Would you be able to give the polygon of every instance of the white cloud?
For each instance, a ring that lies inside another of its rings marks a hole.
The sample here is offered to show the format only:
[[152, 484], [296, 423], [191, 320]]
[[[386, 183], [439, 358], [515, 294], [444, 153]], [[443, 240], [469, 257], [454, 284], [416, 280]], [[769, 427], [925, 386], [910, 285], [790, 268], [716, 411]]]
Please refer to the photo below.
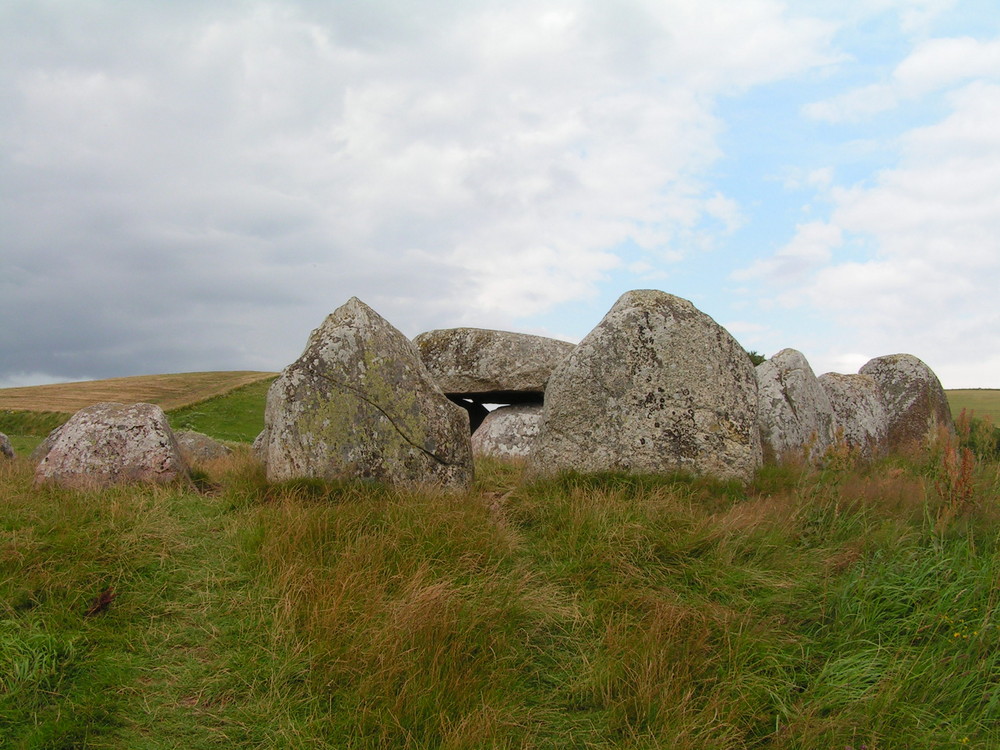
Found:
[[969, 37], [927, 39], [917, 44], [909, 55], [898, 64], [887, 81], [865, 85], [828, 99], [808, 104], [802, 109], [808, 117], [833, 122], [854, 122], [894, 108], [904, 101], [913, 100], [976, 78], [1000, 81], [1000, 39], [982, 41]]
[[0, 75], [0, 137], [4, 190], [5, 261], [20, 284], [0, 295], [0, 317], [27, 320], [25, 330], [0, 334], [4, 351], [24, 369], [120, 374], [137, 368], [275, 367], [294, 354], [309, 328], [349, 295], [361, 295], [407, 332], [465, 322], [500, 325], [590, 294], [622, 261], [608, 249], [632, 242], [655, 258], [680, 256], [732, 231], [742, 219], [738, 205], [702, 179], [720, 155], [717, 98], [825, 64], [833, 25], [790, 15], [778, 0], [662, 2], [643, 0], [607, 5], [557, 1], [547, 2], [422, 3], [322, 4], [287, 2], [189, 4], [91, 3], [81, 7], [13, 3], [0, 11], [0, 42], [10, 53]]
[[[983, 374], [990, 373], [996, 386], [995, 352], [1000, 350], [1000, 310], [995, 303], [996, 290], [1000, 287], [1000, 131], [994, 126], [1000, 119], [1000, 85], [976, 81], [950, 95], [951, 113], [936, 124], [911, 130], [900, 137], [900, 161], [895, 167], [879, 172], [871, 183], [830, 190], [833, 207], [827, 223], [800, 225], [794, 239], [772, 258], [753, 265], [742, 274], [766, 280], [783, 287], [785, 298], [807, 305], [839, 321], [851, 337], [839, 343], [843, 349], [881, 354], [910, 351], [947, 375], [946, 387], [990, 384]], [[802, 257], [814, 263], [796, 266]]]
[[841, 229], [834, 225], [820, 221], [799, 225], [796, 229], [796, 235], [792, 241], [775, 253], [772, 257], [756, 261], [748, 267], [734, 272], [731, 277], [739, 281], [755, 279], [764, 279], [783, 284], [793, 284], [804, 279], [817, 269], [829, 262], [832, 256], [832, 249], [842, 243]]

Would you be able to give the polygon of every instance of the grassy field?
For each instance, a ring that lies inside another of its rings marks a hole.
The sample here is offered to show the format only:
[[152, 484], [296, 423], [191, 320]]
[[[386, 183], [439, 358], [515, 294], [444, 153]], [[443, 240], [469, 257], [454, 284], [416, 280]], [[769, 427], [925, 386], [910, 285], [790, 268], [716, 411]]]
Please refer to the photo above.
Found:
[[684, 477], [576, 476], [530, 482], [516, 463], [481, 462], [475, 488], [459, 496], [314, 480], [269, 484], [244, 447], [231, 458], [203, 467], [196, 489], [184, 486], [85, 492], [33, 487], [26, 459], [0, 465], [0, 747], [21, 748], [657, 748], [739, 750], [750, 748], [1000, 748], [1000, 466], [985, 460], [964, 468], [945, 451], [860, 470], [845, 460], [817, 474], [792, 466], [765, 468], [749, 487]]
[[[795, 466], [765, 467], [748, 487], [680, 476], [570, 475], [528, 482], [517, 463], [479, 462], [474, 489], [458, 496], [316, 480], [269, 484], [245, 445], [227, 459], [199, 467], [194, 485], [85, 492], [33, 487], [29, 460], [0, 461], [0, 748], [539, 748], [813, 749], [1000, 748], [1000, 476], [995, 433], [964, 423], [962, 438], [979, 456], [940, 445], [926, 456], [887, 460], [866, 469], [840, 455], [820, 473]], [[173, 425], [245, 444], [260, 429], [267, 378], [168, 412]], [[67, 415], [53, 412], [0, 413], [0, 429], [35, 442]]]
[[981, 418], [989, 417], [995, 425], [1000, 426], [1000, 389], [957, 389], [945, 391], [953, 414], [957, 417], [963, 409], [974, 413], [976, 417]]
[[186, 406], [215, 397], [251, 383], [274, 377], [274, 373], [247, 371], [222, 371], [141, 376], [39, 386], [0, 389], [0, 411], [32, 411], [73, 413], [86, 406], [105, 401], [128, 403], [144, 402], [158, 405], [166, 411]]
[[[0, 404], [34, 404], [34, 410], [0, 408], [0, 431], [9, 436], [16, 452], [27, 454], [53, 429], [66, 421], [71, 414], [55, 408], [71, 402], [81, 404], [80, 408], [105, 400], [129, 402], [141, 400], [165, 406], [172, 428], [204, 432], [222, 440], [234, 442], [251, 442], [263, 428], [263, 409], [267, 389], [276, 376], [268, 373], [220, 372], [141, 377], [83, 383], [8, 389], [0, 389]], [[128, 387], [113, 395], [112, 383], [127, 383]], [[4, 396], [13, 390], [19, 392], [14, 396]], [[78, 391], [70, 386], [80, 386]]]

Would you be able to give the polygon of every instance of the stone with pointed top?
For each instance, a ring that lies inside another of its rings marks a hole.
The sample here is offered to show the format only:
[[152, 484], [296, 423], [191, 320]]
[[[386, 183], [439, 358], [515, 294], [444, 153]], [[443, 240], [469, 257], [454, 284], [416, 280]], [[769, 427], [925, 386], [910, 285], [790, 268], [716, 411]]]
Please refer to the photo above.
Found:
[[264, 451], [268, 477], [271, 481], [303, 477], [368, 479], [402, 485], [433, 485], [458, 490], [469, 486], [473, 475], [468, 412], [448, 400], [427, 371], [412, 343], [381, 316], [355, 297], [333, 312], [311, 335], [302, 356], [284, 370], [268, 391], [265, 412]]
[[763, 460], [757, 420], [757, 384], [751, 359], [729, 333], [688, 301], [653, 289], [625, 292], [594, 330], [554, 370], [546, 388], [541, 429], [528, 465], [531, 473], [549, 473], [563, 469], [594, 472], [613, 470], [649, 473], [680, 471], [749, 480]]
[[755, 368], [759, 391], [758, 421], [766, 460], [773, 460], [788, 456], [815, 462], [822, 458], [834, 440], [833, 411], [828, 394], [822, 387], [802, 352], [787, 347]]

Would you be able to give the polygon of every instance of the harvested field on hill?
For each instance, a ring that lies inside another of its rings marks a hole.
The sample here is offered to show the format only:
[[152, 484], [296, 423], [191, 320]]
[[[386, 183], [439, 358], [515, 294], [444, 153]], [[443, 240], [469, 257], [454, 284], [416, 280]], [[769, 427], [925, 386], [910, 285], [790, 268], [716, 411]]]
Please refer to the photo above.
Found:
[[963, 409], [974, 412], [975, 416], [979, 418], [990, 417], [995, 425], [1000, 425], [1000, 389], [954, 389], [945, 391], [953, 415], [957, 417]]
[[143, 402], [156, 404], [165, 410], [175, 409], [211, 398], [248, 384], [272, 377], [275, 373], [252, 371], [220, 371], [139, 376], [92, 381], [0, 389], [0, 410], [17, 410], [73, 413], [92, 404], [108, 401], [127, 403]]

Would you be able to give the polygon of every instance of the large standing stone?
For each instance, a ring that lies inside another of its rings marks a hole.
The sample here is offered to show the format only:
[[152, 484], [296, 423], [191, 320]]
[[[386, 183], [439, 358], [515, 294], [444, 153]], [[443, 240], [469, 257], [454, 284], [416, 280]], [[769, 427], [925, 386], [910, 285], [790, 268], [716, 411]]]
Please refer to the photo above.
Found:
[[923, 447], [929, 438], [936, 437], [940, 429], [954, 433], [954, 424], [945, 393], [936, 375], [926, 364], [913, 355], [905, 354], [897, 354], [873, 358], [860, 369], [860, 374], [870, 375], [880, 386], [889, 420], [886, 440], [888, 451], [904, 451]]
[[499, 457], [523, 458], [529, 456], [539, 431], [542, 414], [542, 406], [533, 403], [500, 407], [489, 413], [479, 428], [472, 434], [472, 448], [475, 456], [485, 455]]
[[793, 349], [784, 349], [755, 368], [759, 390], [758, 407], [758, 420], [765, 455], [769, 461], [790, 455], [817, 462], [832, 444], [834, 438], [833, 411], [829, 398], [803, 354]]
[[547, 381], [553, 370], [576, 346], [572, 343], [534, 335], [473, 328], [457, 328], [430, 331], [417, 336], [414, 341], [424, 363], [443, 391], [449, 395], [478, 398], [488, 396], [496, 403], [516, 403], [526, 401], [540, 401]]
[[10, 459], [15, 459], [15, 452], [7, 435], [3, 433], [0, 433], [0, 456]]
[[51, 434], [52, 439], [47, 452], [36, 467], [35, 478], [37, 483], [52, 483], [73, 487], [101, 487], [130, 482], [166, 483], [188, 476], [188, 471], [163, 411], [158, 406], [141, 403], [128, 405], [106, 402], [82, 409], [60, 428]]
[[297, 477], [364, 478], [399, 484], [431, 484], [462, 489], [472, 481], [472, 460], [467, 412], [446, 398], [422, 363], [414, 345], [382, 317], [355, 297], [328, 316], [324, 323], [312, 333], [302, 356], [283, 371], [268, 392], [265, 414], [265, 458], [268, 478], [275, 481]]
[[542, 424], [529, 467], [538, 474], [557, 470], [659, 472], [682, 470], [728, 478], [749, 479], [761, 464], [762, 454], [757, 419], [757, 386], [753, 365], [743, 348], [720, 326], [686, 300], [653, 289], [626, 292], [591, 333], [578, 346], [553, 372], [546, 389]]
[[861, 457], [871, 460], [885, 453], [889, 422], [889, 416], [884, 403], [882, 389], [871, 376], [860, 374], [851, 375], [828, 373], [817, 378], [828, 396], [834, 413], [834, 427], [836, 438], [843, 441], [847, 447], [858, 452]]

